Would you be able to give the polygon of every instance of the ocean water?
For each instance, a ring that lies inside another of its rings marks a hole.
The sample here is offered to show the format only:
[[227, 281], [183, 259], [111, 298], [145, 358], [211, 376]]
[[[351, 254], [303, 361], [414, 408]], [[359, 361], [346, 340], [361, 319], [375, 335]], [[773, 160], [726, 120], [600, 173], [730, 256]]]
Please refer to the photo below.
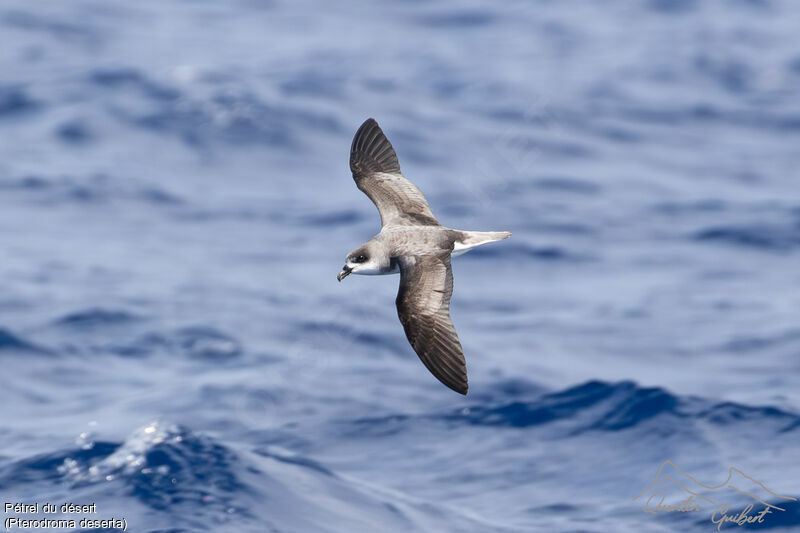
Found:
[[[640, 498], [661, 468], [718, 503], [747, 493], [777, 507], [761, 524], [720, 526], [722, 530], [800, 531], [800, 498], [800, 48], [800, 5], [789, 0], [552, 2], [385, 2], [78, 0], [63, 2], [4, 0], [0, 13], [0, 503], [96, 504], [96, 512], [72, 518], [123, 518], [133, 532], [653, 532], [717, 530], [705, 499], [701, 511], [646, 513]], [[461, 398], [431, 377], [407, 344], [394, 307], [398, 277], [336, 277], [346, 254], [379, 230], [377, 210], [352, 182], [348, 167], [349, 142], [362, 120], [376, 117], [398, 152], [404, 173], [425, 192], [440, 222], [459, 229], [514, 231], [513, 237], [455, 259], [452, 314], [467, 357], [471, 394]], [[4, 509], [3, 518], [70, 518], [39, 511], [26, 514]], [[48, 531], [103, 531], [78, 524]]]

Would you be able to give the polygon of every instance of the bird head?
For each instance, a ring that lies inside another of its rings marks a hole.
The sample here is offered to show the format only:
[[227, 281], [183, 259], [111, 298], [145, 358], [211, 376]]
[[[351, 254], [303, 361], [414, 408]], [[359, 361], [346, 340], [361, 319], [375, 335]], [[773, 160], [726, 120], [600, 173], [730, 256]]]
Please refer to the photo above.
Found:
[[368, 242], [347, 255], [343, 269], [337, 276], [338, 281], [341, 281], [351, 273], [366, 275], [374, 275], [383, 273], [389, 265], [388, 257], [384, 257], [377, 248]]

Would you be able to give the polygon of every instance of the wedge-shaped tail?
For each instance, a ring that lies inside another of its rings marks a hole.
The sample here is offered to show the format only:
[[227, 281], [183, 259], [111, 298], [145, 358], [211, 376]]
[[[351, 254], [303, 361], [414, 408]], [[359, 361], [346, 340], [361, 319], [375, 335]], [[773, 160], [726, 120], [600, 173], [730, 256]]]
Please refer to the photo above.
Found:
[[452, 256], [459, 256], [476, 247], [484, 244], [505, 239], [511, 236], [512, 232], [493, 232], [471, 231], [461, 231], [459, 237], [455, 240]]

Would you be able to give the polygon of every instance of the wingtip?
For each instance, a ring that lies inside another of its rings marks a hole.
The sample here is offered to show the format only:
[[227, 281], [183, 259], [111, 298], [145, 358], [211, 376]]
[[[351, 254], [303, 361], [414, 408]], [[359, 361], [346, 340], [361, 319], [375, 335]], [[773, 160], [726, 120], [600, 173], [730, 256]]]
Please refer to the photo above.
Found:
[[354, 174], [366, 172], [375, 172], [400, 173], [400, 168], [397, 156], [391, 144], [375, 119], [371, 117], [364, 121], [357, 131], [351, 144], [350, 163], [351, 170]]
[[468, 382], [463, 382], [443, 381], [440, 379], [447, 387], [456, 392], [462, 395], [467, 396], [469, 388]]
[[376, 127], [380, 129], [378, 122], [373, 118], [369, 117], [361, 124], [357, 130], [356, 137], [358, 137], [359, 133], [372, 128]]

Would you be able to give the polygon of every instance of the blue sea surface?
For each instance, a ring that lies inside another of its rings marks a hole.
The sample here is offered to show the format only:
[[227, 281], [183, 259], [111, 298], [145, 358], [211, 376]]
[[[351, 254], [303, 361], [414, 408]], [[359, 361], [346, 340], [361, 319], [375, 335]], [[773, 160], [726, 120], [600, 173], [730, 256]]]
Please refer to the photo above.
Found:
[[[706, 502], [699, 512], [645, 513], [640, 495], [665, 464], [708, 486], [723, 483], [731, 472], [780, 509], [760, 523], [720, 530], [800, 531], [800, 502], [800, 482], [800, 4], [789, 0], [416, 2], [206, 1], [6, 0], [0, 4], [0, 503], [97, 504], [92, 519], [124, 518], [131, 532], [628, 532], [715, 531]], [[350, 178], [348, 160], [351, 137], [366, 117], [376, 117], [398, 152], [403, 172], [423, 190], [441, 223], [459, 229], [513, 231], [513, 237], [455, 259], [452, 315], [467, 357], [471, 393], [464, 398], [441, 385], [421, 364], [405, 338], [394, 307], [398, 276], [335, 278], [347, 253], [379, 231], [379, 214]], [[74, 526], [47, 531], [117, 531]], [[44, 518], [3, 510], [2, 518]]]

